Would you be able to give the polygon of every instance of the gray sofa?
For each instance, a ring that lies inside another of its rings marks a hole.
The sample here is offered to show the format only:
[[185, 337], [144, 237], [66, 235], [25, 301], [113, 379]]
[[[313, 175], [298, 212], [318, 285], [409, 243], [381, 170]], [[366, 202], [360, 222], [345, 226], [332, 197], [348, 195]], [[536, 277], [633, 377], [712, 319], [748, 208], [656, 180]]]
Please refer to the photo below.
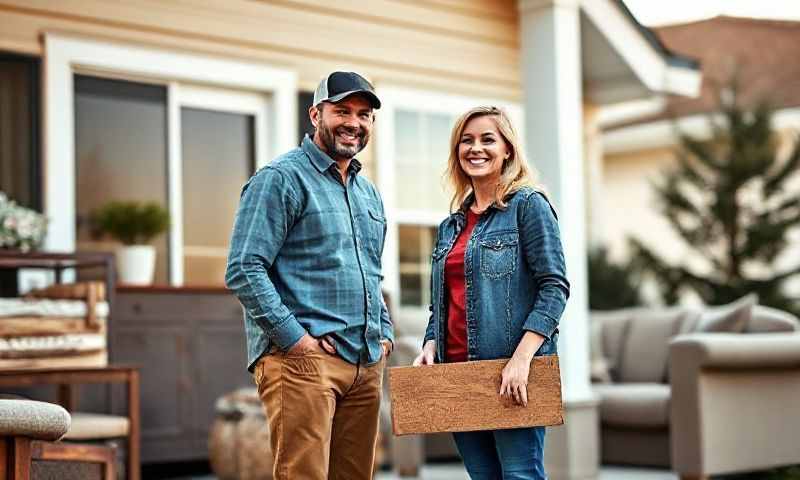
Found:
[[755, 296], [748, 296], [726, 306], [702, 309], [629, 309], [591, 313], [592, 373], [593, 387], [600, 400], [601, 446], [603, 463], [653, 466], [671, 468], [683, 478], [705, 478], [709, 475], [756, 470], [787, 464], [800, 464], [800, 409], [796, 408], [800, 393], [800, 320], [786, 312], [756, 305]]

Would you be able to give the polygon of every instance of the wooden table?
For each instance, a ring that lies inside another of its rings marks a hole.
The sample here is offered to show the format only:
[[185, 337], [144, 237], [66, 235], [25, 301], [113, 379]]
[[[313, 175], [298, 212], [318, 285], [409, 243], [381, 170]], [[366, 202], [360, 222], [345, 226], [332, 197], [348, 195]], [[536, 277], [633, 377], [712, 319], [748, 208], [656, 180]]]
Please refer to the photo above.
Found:
[[140, 469], [140, 380], [138, 367], [129, 365], [110, 365], [105, 367], [97, 367], [49, 369], [0, 370], [0, 388], [7, 387], [28, 387], [38, 385], [58, 385], [58, 403], [70, 412], [74, 411], [76, 400], [76, 393], [74, 386], [82, 384], [111, 384], [122, 383], [126, 385], [127, 403], [127, 411], [129, 423], [129, 428], [127, 446], [127, 480], [140, 480], [141, 476]]

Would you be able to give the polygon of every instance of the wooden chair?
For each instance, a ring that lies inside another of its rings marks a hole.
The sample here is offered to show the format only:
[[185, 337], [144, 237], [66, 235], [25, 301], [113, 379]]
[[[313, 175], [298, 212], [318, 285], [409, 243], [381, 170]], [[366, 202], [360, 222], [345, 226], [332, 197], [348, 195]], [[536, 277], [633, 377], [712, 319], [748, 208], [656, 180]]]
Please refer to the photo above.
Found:
[[50, 403], [19, 399], [0, 399], [0, 480], [41, 480], [55, 478], [62, 480], [115, 480], [115, 449], [111, 447], [56, 442], [69, 428], [70, 416], [62, 407]]

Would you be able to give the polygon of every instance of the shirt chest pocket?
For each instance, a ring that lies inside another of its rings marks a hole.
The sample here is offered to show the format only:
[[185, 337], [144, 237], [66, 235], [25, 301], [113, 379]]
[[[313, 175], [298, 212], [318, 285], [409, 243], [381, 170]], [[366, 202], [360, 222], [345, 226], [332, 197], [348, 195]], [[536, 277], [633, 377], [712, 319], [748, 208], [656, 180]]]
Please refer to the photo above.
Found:
[[366, 231], [367, 237], [366, 241], [368, 249], [378, 258], [380, 258], [386, 229], [386, 219], [376, 211], [370, 208], [366, 217]]
[[488, 278], [497, 279], [510, 275], [517, 269], [518, 247], [518, 236], [515, 234], [506, 234], [504, 235], [487, 238], [480, 241], [480, 268], [482, 275]]

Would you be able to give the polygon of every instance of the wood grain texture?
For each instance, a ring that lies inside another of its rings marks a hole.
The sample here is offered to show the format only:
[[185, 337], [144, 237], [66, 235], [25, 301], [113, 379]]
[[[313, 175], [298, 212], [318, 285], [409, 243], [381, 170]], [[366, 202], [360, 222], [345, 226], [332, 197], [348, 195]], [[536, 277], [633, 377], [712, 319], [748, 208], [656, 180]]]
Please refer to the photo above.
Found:
[[531, 367], [528, 389], [528, 407], [516, 405], [500, 397], [499, 392], [502, 370], [508, 360], [504, 359], [445, 364], [417, 367], [389, 367], [389, 376], [393, 433], [397, 435], [486, 430], [563, 424], [563, 409], [558, 357], [554, 355], [535, 357]]

